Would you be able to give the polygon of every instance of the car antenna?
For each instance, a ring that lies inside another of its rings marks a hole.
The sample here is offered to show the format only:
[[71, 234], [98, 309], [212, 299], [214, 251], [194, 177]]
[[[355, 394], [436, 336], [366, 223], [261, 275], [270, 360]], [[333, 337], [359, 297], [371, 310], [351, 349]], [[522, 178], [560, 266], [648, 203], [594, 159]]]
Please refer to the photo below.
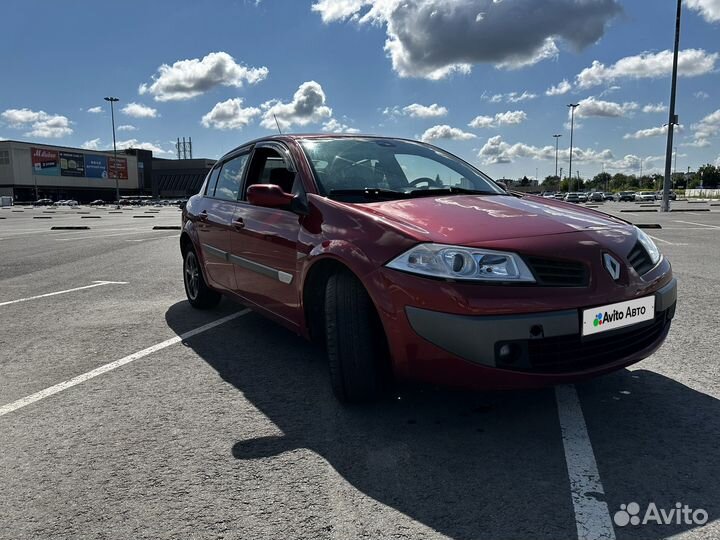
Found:
[[275, 114], [273, 114], [273, 116], [275, 120], [277, 128], [280, 134], [282, 134], [282, 131], [279, 125], [279, 123]]

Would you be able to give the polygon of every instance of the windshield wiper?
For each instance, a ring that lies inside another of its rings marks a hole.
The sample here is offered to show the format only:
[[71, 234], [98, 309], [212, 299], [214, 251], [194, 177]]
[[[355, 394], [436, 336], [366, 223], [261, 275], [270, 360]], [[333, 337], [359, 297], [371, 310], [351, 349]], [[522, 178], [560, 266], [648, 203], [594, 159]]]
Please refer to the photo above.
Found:
[[408, 195], [414, 197], [431, 196], [449, 194], [460, 194], [483, 195], [502, 195], [505, 193], [477, 190], [452, 186], [451, 187], [420, 189], [413, 190], [408, 193]]
[[334, 189], [329, 191], [329, 195], [335, 195], [363, 196], [367, 198], [378, 199], [386, 199], [409, 198], [412, 193], [387, 189], [377, 188], [361, 188], [359, 189]]

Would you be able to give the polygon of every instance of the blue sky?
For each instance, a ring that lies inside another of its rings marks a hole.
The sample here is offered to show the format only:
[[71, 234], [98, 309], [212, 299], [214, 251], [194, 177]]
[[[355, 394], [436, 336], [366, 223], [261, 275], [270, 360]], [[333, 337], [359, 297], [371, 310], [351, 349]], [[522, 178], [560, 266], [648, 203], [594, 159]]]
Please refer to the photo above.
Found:
[[[495, 177], [544, 176], [555, 173], [554, 134], [560, 134], [560, 165], [567, 171], [569, 129], [566, 104], [581, 103], [576, 114], [574, 169], [587, 178], [601, 171], [633, 173], [663, 170], [670, 81], [669, 72], [675, 13], [674, 0], [307, 0], [126, 1], [121, 3], [5, 0], [3, 13], [14, 23], [6, 25], [0, 39], [3, 52], [3, 83], [0, 87], [0, 138], [103, 149], [111, 146], [110, 114], [103, 96], [119, 96], [116, 113], [117, 137], [122, 144], [154, 148], [158, 156], [173, 157], [175, 138], [192, 136], [195, 156], [214, 158], [247, 140], [275, 131], [273, 113], [286, 131], [303, 132], [346, 130], [426, 139], [461, 156]], [[676, 137], [678, 171], [720, 161], [720, 0], [686, 0], [683, 13], [677, 109], [682, 127]]]

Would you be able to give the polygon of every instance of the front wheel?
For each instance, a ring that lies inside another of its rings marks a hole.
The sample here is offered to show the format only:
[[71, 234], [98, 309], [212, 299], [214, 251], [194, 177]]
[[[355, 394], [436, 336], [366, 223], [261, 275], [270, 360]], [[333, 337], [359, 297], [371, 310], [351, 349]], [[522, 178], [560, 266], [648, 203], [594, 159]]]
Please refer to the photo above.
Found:
[[189, 303], [196, 309], [208, 309], [214, 307], [219, 303], [221, 296], [218, 292], [214, 291], [208, 287], [203, 277], [198, 258], [194, 250], [191, 248], [185, 253], [183, 265], [184, 286]]
[[347, 271], [331, 276], [327, 282], [325, 294], [325, 320], [326, 342], [332, 388], [337, 398], [343, 402], [357, 402], [370, 401], [379, 397], [389, 377], [389, 367], [387, 347], [384, 332], [370, 297], [358, 279]]

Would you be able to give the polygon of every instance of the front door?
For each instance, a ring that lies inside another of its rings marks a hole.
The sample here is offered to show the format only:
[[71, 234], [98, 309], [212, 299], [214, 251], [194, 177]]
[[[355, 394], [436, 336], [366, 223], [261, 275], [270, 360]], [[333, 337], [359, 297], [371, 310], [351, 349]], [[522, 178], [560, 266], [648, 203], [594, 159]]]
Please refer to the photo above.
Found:
[[249, 185], [260, 183], [278, 184], [286, 193], [292, 191], [295, 174], [283, 157], [271, 148], [257, 147], [253, 153], [246, 180], [235, 217], [235, 232], [232, 236], [230, 261], [234, 262], [237, 292], [242, 296], [293, 323], [297, 322], [299, 303], [299, 295], [297, 291], [297, 242], [302, 216], [288, 210], [253, 206], [246, 202], [244, 193]]

